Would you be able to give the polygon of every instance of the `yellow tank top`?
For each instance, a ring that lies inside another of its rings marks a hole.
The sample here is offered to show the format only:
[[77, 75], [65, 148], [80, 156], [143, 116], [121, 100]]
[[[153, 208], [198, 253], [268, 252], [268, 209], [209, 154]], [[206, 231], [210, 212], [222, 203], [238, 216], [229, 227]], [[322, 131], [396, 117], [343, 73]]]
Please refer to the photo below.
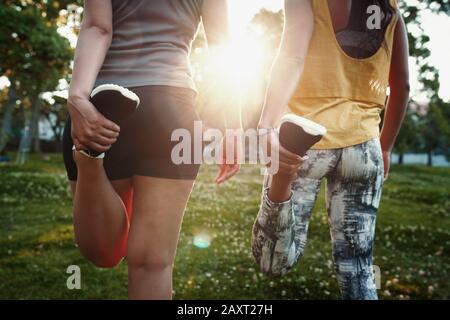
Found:
[[[396, 13], [392, 19], [385, 33], [386, 45], [380, 47], [376, 53], [367, 59], [359, 59], [353, 58], [346, 54], [337, 41], [327, 0], [313, 0], [314, 19], [315, 27], [306, 59], [303, 73], [297, 89], [289, 104], [289, 111], [321, 124], [327, 128], [327, 135], [312, 149], [333, 149], [346, 147], [362, 143], [380, 136], [379, 126], [381, 121], [380, 114], [385, 105], [386, 99], [395, 28], [398, 18]], [[392, 7], [397, 10], [397, 0], [390, 0]]]

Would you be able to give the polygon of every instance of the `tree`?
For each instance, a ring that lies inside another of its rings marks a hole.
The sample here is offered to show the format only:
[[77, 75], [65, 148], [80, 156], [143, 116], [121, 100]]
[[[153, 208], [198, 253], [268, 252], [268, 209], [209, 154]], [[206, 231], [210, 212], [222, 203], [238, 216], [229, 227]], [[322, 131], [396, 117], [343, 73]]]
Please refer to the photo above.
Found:
[[444, 113], [444, 108], [450, 107], [440, 99], [433, 99], [430, 103], [429, 109], [426, 116], [422, 118], [420, 127], [422, 136], [424, 149], [428, 155], [428, 166], [433, 166], [433, 155], [435, 151], [442, 151], [443, 153], [448, 155], [449, 143], [450, 139], [449, 122]]
[[8, 97], [4, 106], [3, 115], [1, 123], [0, 132], [0, 155], [5, 148], [7, 143], [12, 135], [12, 120], [14, 108], [16, 105], [17, 96], [16, 91], [16, 85], [14, 80], [12, 79], [10, 86], [8, 90]]
[[402, 125], [402, 128], [397, 138], [394, 150], [399, 156], [399, 164], [404, 164], [404, 157], [405, 153], [412, 150], [417, 147], [420, 136], [418, 129], [418, 117], [416, 113], [409, 108], [407, 111], [405, 118]]
[[[0, 27], [0, 73], [14, 80], [15, 87], [12, 89], [22, 98], [28, 97], [33, 101], [31, 110], [25, 109], [24, 129], [21, 144], [20, 152], [25, 153], [31, 149], [33, 138], [38, 140], [38, 127], [40, 102], [38, 97], [41, 92], [54, 90], [61, 78], [68, 76], [73, 52], [67, 39], [61, 36], [57, 30], [57, 23], [51, 18], [56, 16], [57, 1], [49, 1], [44, 5], [45, 1], [35, 3], [33, 7], [24, 1], [7, 1], [0, 5], [0, 19], [2, 23]], [[2, 128], [7, 130], [8, 126], [10, 113], [7, 107], [4, 117]], [[2, 131], [2, 146], [4, 147], [7, 133]], [[31, 117], [27, 116], [31, 111]]]
[[11, 7], [19, 11], [25, 11], [30, 8], [34, 8], [40, 12], [43, 18], [45, 18], [48, 23], [52, 25], [58, 25], [58, 19], [60, 16], [61, 10], [67, 8], [72, 4], [82, 6], [84, 1], [82, 0], [26, 0], [28, 1], [20, 0], [2, 0], [2, 6]]
[[423, 90], [428, 93], [429, 99], [429, 107], [426, 113], [418, 118], [409, 110], [396, 143], [396, 150], [401, 155], [405, 152], [418, 144], [422, 144], [422, 149], [426, 151], [428, 155], [428, 165], [432, 166], [432, 160], [433, 152], [437, 149], [441, 149], [444, 153], [449, 154], [449, 138], [448, 127], [450, 122], [449, 113], [449, 104], [442, 101], [438, 94], [440, 86], [439, 75], [438, 71], [435, 67], [430, 65], [428, 58], [431, 53], [427, 46], [430, 39], [424, 32], [421, 22], [421, 12], [426, 9], [431, 10], [436, 13], [444, 13], [450, 16], [450, 1], [446, 0], [429, 0], [421, 2], [421, 7], [408, 5], [408, 2], [404, 1], [400, 2], [400, 8], [403, 13], [403, 16], [408, 26], [414, 26], [423, 32], [417, 36], [408, 31], [408, 36], [410, 48], [410, 56], [415, 58], [416, 62], [419, 67], [419, 80], [423, 86]]
[[272, 54], [275, 54], [280, 43], [283, 29], [284, 19], [284, 14], [282, 10], [275, 12], [268, 10], [263, 8], [252, 18], [250, 26], [251, 29], [255, 29], [264, 40], [268, 43], [268, 47]]

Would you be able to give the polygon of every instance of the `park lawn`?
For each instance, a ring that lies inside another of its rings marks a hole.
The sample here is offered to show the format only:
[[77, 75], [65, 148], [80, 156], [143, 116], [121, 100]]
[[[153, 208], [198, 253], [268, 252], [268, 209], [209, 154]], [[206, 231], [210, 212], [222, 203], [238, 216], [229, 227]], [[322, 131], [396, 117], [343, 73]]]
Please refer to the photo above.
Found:
[[[268, 278], [258, 272], [252, 259], [250, 247], [251, 228], [258, 208], [262, 178], [259, 174], [259, 168], [246, 166], [234, 180], [222, 186], [212, 183], [216, 168], [203, 166], [185, 215], [174, 272], [174, 298], [179, 299], [338, 299], [339, 294], [332, 268], [330, 239], [324, 199], [322, 191], [311, 221], [309, 239], [304, 258], [288, 275], [282, 278]], [[71, 202], [61, 158], [57, 154], [44, 159], [34, 154], [26, 165], [0, 164], [0, 299], [125, 299], [127, 295], [127, 281], [126, 262], [112, 270], [96, 269], [80, 255], [74, 243], [71, 221]], [[450, 168], [431, 168], [419, 166], [394, 166], [390, 178], [385, 187], [378, 219], [374, 262], [382, 271], [380, 299], [450, 299], [450, 218]], [[81, 269], [82, 290], [68, 290], [66, 284], [68, 265], [78, 265]], [[210, 246], [201, 249], [193, 244], [208, 245], [197, 239], [202, 235], [211, 237]]]

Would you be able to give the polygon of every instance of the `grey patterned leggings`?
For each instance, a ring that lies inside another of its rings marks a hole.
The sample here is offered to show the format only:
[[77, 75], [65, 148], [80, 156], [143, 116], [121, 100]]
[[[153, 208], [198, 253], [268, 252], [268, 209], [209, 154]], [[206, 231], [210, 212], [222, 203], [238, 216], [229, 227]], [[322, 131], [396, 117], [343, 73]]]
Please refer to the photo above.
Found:
[[284, 203], [272, 203], [267, 196], [267, 179], [263, 194], [261, 207], [253, 229], [252, 250], [256, 261], [262, 271], [273, 276], [284, 275], [303, 255], [307, 237], [308, 225], [314, 205], [316, 201], [322, 179], [326, 178], [327, 205], [332, 243], [334, 267], [343, 299], [377, 299], [372, 262], [376, 215], [379, 206], [383, 181], [383, 161], [379, 138], [361, 144], [341, 149], [325, 150], [310, 150], [307, 154], [309, 158], [300, 169], [299, 176], [292, 185], [292, 198]]

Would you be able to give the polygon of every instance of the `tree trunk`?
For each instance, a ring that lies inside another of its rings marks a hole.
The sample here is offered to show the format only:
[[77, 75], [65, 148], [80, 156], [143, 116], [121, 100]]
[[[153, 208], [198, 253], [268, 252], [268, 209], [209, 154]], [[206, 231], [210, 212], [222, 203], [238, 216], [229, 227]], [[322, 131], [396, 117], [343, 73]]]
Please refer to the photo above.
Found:
[[24, 121], [24, 127], [21, 138], [17, 155], [17, 163], [19, 164], [23, 164], [25, 163], [27, 159], [27, 155], [30, 151], [29, 148], [31, 144], [31, 131], [30, 133], [31, 120], [26, 109], [24, 108], [23, 107]]
[[38, 97], [36, 97], [33, 101], [31, 113], [31, 118], [28, 114], [25, 109], [24, 112], [25, 122], [24, 128], [19, 147], [17, 162], [20, 164], [24, 164], [26, 161], [28, 153], [30, 152], [33, 145], [33, 140], [39, 140], [39, 127], [38, 129], [40, 107]]
[[8, 142], [12, 134], [12, 117], [17, 97], [15, 88], [14, 84], [14, 80], [11, 80], [11, 84], [8, 95], [8, 100], [5, 109], [0, 131], [0, 153], [5, 149]]
[[433, 152], [431, 149], [428, 153], [428, 166], [431, 167], [433, 166]]
[[404, 153], [402, 152], [403, 153], [399, 153], [399, 157], [398, 162], [399, 165], [403, 165], [404, 163]]
[[33, 105], [31, 121], [31, 141], [32, 145], [30, 147], [31, 150], [35, 152], [40, 152], [39, 128], [40, 112], [40, 104], [38, 99], [37, 97]]

